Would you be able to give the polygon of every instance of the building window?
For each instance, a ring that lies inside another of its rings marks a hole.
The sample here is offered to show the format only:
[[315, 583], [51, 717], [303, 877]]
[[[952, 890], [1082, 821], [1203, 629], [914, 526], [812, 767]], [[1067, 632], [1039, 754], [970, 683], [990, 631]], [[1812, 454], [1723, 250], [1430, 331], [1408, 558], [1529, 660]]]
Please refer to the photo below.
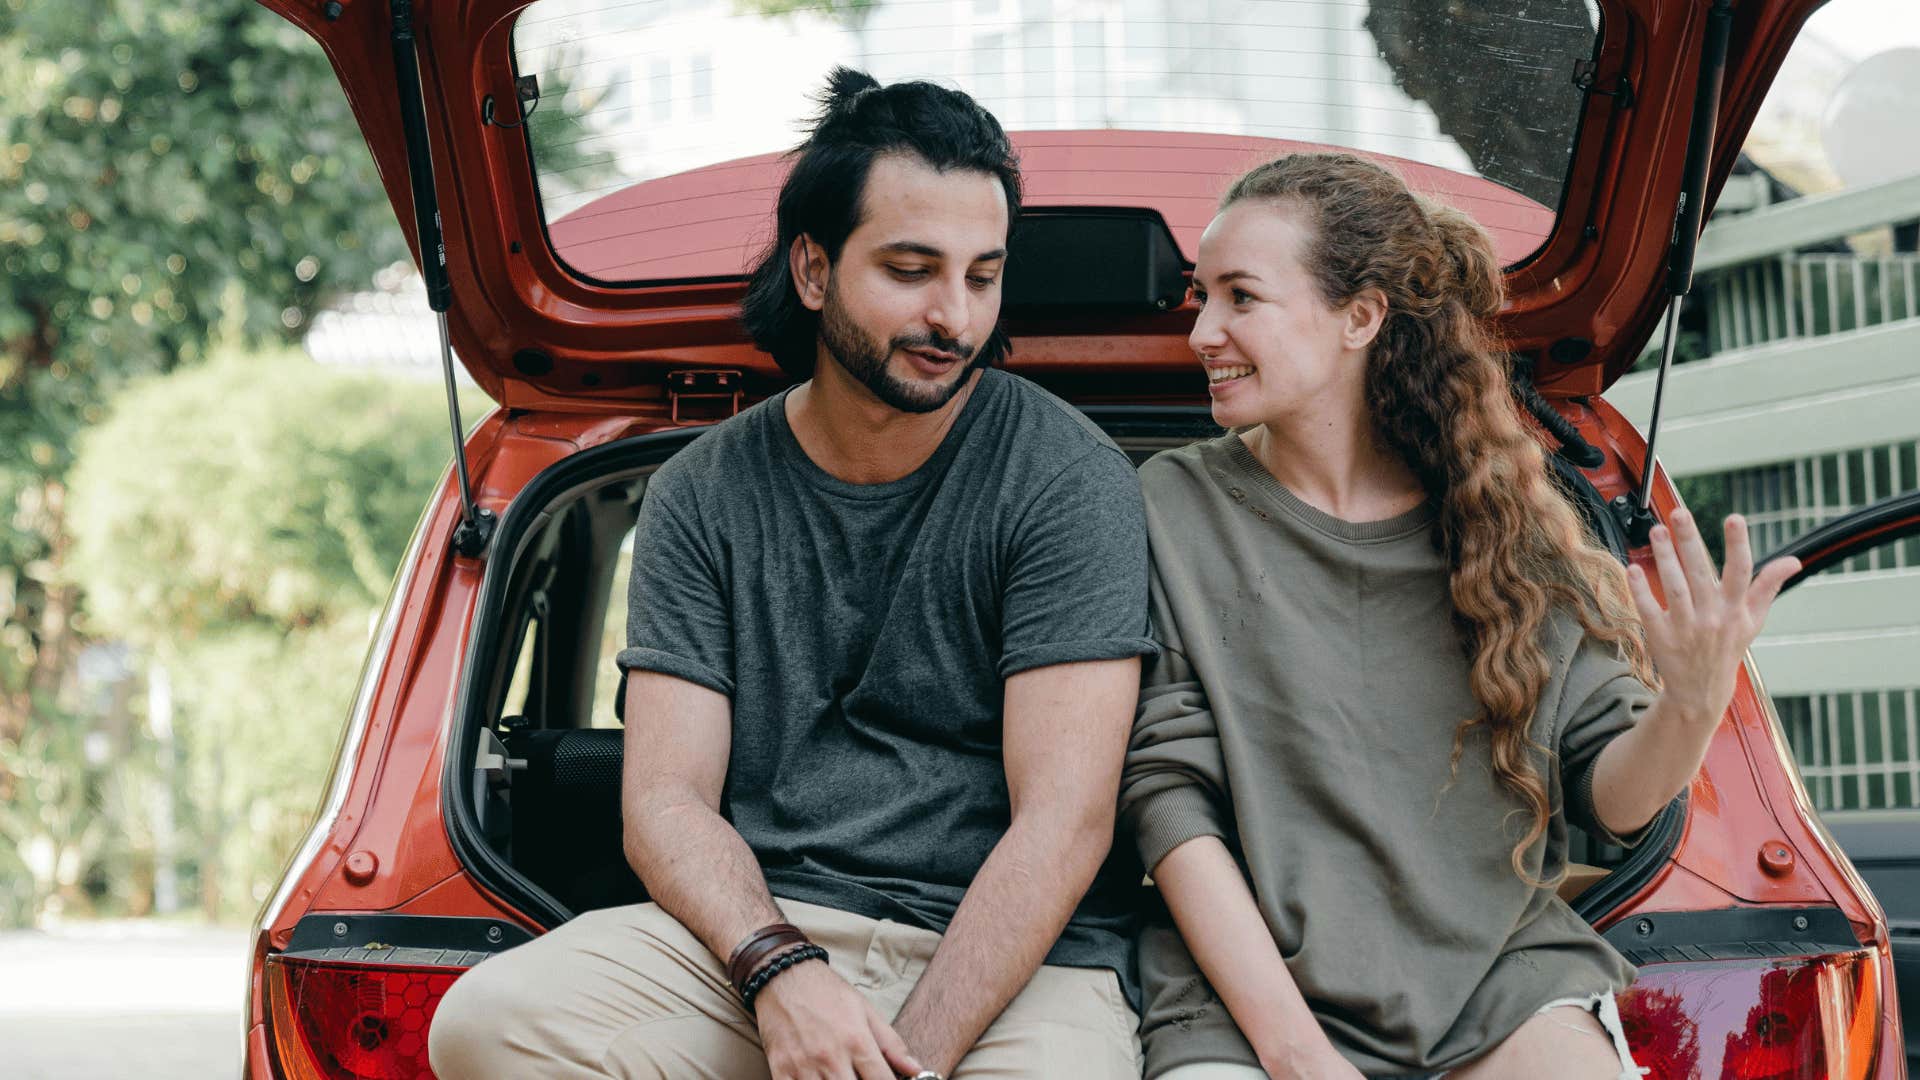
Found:
[[691, 114], [696, 117], [711, 117], [714, 111], [714, 87], [713, 60], [711, 54], [697, 54], [691, 60]]
[[1821, 811], [1850, 810], [1920, 809], [1920, 689], [1909, 688], [1779, 697], [1773, 702], [1815, 807]]
[[651, 102], [651, 119], [656, 122], [668, 122], [673, 117], [673, 89], [672, 68], [669, 58], [655, 57], [648, 60], [648, 91]]
[[[1752, 467], [1683, 481], [1691, 491], [1707, 493], [1700, 510], [1717, 511], [1713, 503], [1724, 498], [1726, 511], [1745, 514], [1752, 529], [1756, 553], [1765, 554], [1834, 519], [1871, 504], [1920, 487], [1920, 442], [1908, 441], [1827, 454], [1811, 458]], [[1881, 546], [1830, 568], [1827, 573], [1852, 573], [1920, 567], [1920, 536]]]

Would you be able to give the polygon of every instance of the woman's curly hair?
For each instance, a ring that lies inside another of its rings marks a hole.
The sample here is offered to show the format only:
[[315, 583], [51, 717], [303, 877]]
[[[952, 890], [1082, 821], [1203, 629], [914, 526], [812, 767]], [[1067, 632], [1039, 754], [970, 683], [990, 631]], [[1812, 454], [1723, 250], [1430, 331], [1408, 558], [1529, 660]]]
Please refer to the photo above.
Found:
[[1486, 233], [1467, 215], [1414, 195], [1398, 177], [1376, 164], [1348, 153], [1300, 153], [1259, 166], [1238, 179], [1221, 199], [1221, 209], [1248, 199], [1279, 203], [1304, 213], [1312, 232], [1301, 260], [1325, 302], [1338, 308], [1370, 288], [1385, 297], [1387, 311], [1367, 357], [1366, 398], [1372, 422], [1387, 444], [1407, 462], [1439, 511], [1434, 540], [1450, 567], [1450, 595], [1480, 713], [1464, 719], [1455, 734], [1452, 762], [1457, 767], [1470, 731], [1488, 728], [1493, 774], [1531, 816], [1531, 825], [1511, 852], [1515, 872], [1529, 879], [1522, 856], [1546, 829], [1553, 810], [1535, 758], [1545, 752], [1529, 731], [1552, 671], [1543, 641], [1547, 619], [1556, 608], [1572, 614], [1589, 635], [1616, 648], [1644, 681], [1654, 680], [1622, 565], [1596, 545], [1549, 477], [1542, 448], [1523, 422], [1510, 389], [1510, 356], [1500, 347], [1491, 321], [1505, 299], [1501, 269]]

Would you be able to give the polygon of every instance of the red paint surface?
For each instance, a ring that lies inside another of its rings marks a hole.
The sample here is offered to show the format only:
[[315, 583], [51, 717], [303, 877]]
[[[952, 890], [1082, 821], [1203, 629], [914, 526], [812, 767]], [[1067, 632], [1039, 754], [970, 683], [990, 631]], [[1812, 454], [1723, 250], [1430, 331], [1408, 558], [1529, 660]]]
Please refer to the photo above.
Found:
[[[480, 122], [481, 99], [513, 100], [512, 23], [527, 0], [464, 0], [426, 5], [418, 14], [425, 91], [454, 307], [449, 317], [458, 353], [490, 395], [515, 407], [623, 411], [658, 397], [665, 372], [685, 367], [733, 367], [770, 381], [779, 379], [771, 359], [746, 347], [734, 315], [740, 282], [610, 289], [566, 267], [547, 242], [524, 137]], [[1542, 363], [1541, 385], [1556, 394], [1596, 393], [1629, 366], [1665, 304], [1659, 292], [1679, 187], [1706, 5], [1690, 0], [1601, 0], [1604, 33], [1595, 80], [1605, 86], [1625, 75], [1635, 90], [1630, 110], [1605, 95], [1589, 95], [1580, 119], [1563, 205], [1543, 248], [1508, 277], [1511, 297], [1502, 325], [1517, 352], [1538, 353], [1560, 338], [1583, 338], [1597, 345], [1587, 360], [1564, 368]], [[1036, 204], [1096, 199], [1161, 208], [1186, 244], [1231, 173], [1279, 144], [1250, 139], [1130, 132], [1022, 134]], [[413, 219], [384, 6], [356, 3], [336, 22], [323, 19], [318, 0], [261, 0], [315, 37], [326, 50], [358, 115], [399, 218], [410, 233]], [[749, 207], [714, 203], [702, 185], [711, 180], [764, 207], [774, 168], [763, 161], [724, 166], [740, 175], [657, 180], [626, 193], [632, 200], [660, 200], [668, 190], [685, 194], [647, 224], [650, 241], [671, 242], [668, 257], [721, 268], [754, 246]], [[1820, 0], [1752, 0], [1738, 4], [1709, 187], [1715, 193], [1799, 25]], [[1519, 251], [1536, 212], [1464, 177], [1434, 182], [1476, 200], [1469, 208], [1500, 235], [1503, 251]], [[1147, 356], [1138, 366], [1185, 360], [1126, 339], [1184, 336], [1190, 310], [1140, 320], [1131, 330], [1077, 325], [1068, 332]], [[553, 370], [537, 377], [518, 374], [511, 357], [529, 347], [549, 354]], [[582, 264], [618, 266], [618, 257], [575, 251]]]

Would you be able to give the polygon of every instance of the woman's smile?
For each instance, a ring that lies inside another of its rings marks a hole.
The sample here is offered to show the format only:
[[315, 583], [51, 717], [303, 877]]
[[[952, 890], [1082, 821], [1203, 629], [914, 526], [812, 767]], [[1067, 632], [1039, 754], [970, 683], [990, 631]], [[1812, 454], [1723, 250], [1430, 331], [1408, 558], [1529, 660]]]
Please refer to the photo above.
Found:
[[1252, 366], [1243, 364], [1206, 364], [1204, 368], [1211, 390], [1217, 390], [1251, 376], [1255, 370]]

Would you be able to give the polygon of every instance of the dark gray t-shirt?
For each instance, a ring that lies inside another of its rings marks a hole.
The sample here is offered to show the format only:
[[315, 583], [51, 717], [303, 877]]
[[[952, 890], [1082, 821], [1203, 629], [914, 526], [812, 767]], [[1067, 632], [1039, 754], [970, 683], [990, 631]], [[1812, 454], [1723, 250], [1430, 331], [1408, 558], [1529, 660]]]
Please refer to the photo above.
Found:
[[[1147, 615], [1147, 547], [1139, 486], [1126, 456], [1076, 410], [1017, 376], [987, 369], [938, 449], [920, 469], [897, 481], [859, 486], [835, 479], [806, 456], [788, 427], [783, 393], [721, 424], [669, 460], [650, 481], [637, 519], [627, 644], [618, 665], [677, 676], [731, 697], [733, 745], [720, 809], [755, 853], [774, 895], [944, 932], [967, 887], [1010, 823], [1009, 799], [1002, 758], [1002, 681], [1023, 670], [1066, 662], [1130, 657], [1154, 652]], [[1128, 969], [1130, 873], [1116, 857], [1080, 906], [1047, 962]]]

